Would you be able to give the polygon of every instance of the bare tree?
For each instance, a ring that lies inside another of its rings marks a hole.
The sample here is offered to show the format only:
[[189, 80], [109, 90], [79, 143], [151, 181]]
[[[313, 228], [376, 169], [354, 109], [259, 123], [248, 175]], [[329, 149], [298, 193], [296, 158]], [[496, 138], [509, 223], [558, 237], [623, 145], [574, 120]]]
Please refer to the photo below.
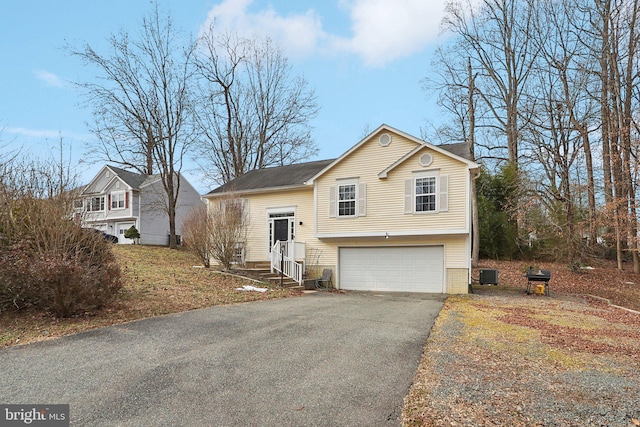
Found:
[[211, 232], [210, 251], [211, 257], [226, 269], [229, 269], [236, 258], [237, 251], [243, 249], [246, 239], [246, 233], [248, 226], [248, 217], [245, 205], [245, 200], [231, 194], [227, 196], [209, 201], [208, 206], [211, 224]]
[[[532, 43], [540, 54], [529, 80], [530, 87], [525, 95], [528, 121], [524, 141], [529, 144], [524, 155], [530, 162], [530, 175], [539, 177], [537, 185], [538, 197], [547, 215], [542, 223], [537, 225], [538, 236], [554, 242], [553, 249], [572, 262], [583, 252], [577, 249], [583, 235], [579, 225], [577, 179], [582, 173], [579, 168], [579, 160], [586, 157], [589, 200], [589, 230], [595, 230], [595, 204], [591, 155], [589, 135], [596, 119], [594, 102], [589, 93], [593, 86], [592, 69], [588, 60], [589, 52], [583, 47], [583, 42], [589, 35], [583, 25], [585, 21], [576, 4], [560, 3], [553, 0], [541, 0], [536, 3]], [[542, 236], [541, 229], [549, 230], [550, 234]]]
[[161, 176], [164, 190], [169, 221], [170, 247], [176, 248], [176, 232], [175, 216], [180, 184], [179, 177], [185, 154], [195, 138], [190, 116], [192, 104], [190, 86], [192, 76], [191, 59], [195, 47], [193, 43], [183, 43], [169, 16], [162, 17], [156, 4], [152, 13], [143, 20], [140, 37], [134, 40], [124, 31], [109, 38], [112, 49], [111, 56], [101, 55], [88, 45], [81, 49], [74, 49], [71, 53], [82, 60], [86, 65], [96, 67], [98, 74], [96, 81], [82, 82], [77, 84], [83, 90], [94, 113], [95, 124], [93, 130], [99, 141], [95, 149], [98, 156], [104, 159], [149, 175], [157, 173]]
[[201, 260], [205, 268], [210, 268], [210, 262], [212, 242], [213, 224], [213, 217], [206, 205], [200, 205], [188, 212], [183, 221], [182, 230], [183, 243], [187, 250], [192, 253]]
[[200, 163], [204, 173], [214, 182], [224, 183], [251, 170], [271, 166], [295, 163], [308, 158], [318, 152], [310, 134], [310, 121], [317, 115], [318, 109], [314, 92], [303, 77], [293, 75], [291, 67], [279, 48], [269, 39], [244, 39], [235, 34], [218, 34], [212, 26], [199, 40], [201, 54], [197, 56], [196, 69], [202, 83], [201, 89], [202, 97], [198, 102], [197, 122], [202, 138], [199, 153]]
[[[477, 71], [476, 92], [487, 109], [489, 122], [484, 124], [498, 131], [506, 141], [507, 158], [510, 163], [518, 164], [521, 127], [523, 126], [520, 118], [523, 113], [521, 107], [523, 93], [526, 88], [528, 79], [537, 55], [531, 43], [532, 25], [532, 10], [527, 3], [514, 0], [483, 0], [477, 8], [468, 1], [455, 1], [448, 5], [448, 13], [445, 19], [445, 28], [459, 36], [456, 47], [462, 57], [471, 59], [472, 67]], [[460, 69], [461, 74], [466, 74], [465, 69]]]

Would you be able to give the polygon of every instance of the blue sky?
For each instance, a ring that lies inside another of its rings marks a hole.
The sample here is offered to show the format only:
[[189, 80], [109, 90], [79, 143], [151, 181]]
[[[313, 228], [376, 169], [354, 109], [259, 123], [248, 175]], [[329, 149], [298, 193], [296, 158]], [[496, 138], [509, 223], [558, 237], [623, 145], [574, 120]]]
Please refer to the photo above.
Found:
[[[318, 159], [337, 157], [361, 139], [365, 129], [373, 130], [384, 123], [419, 137], [428, 120], [438, 123], [438, 114], [433, 101], [421, 88], [421, 80], [429, 74], [432, 50], [441, 41], [440, 26], [445, 0], [333, 0], [311, 1], [277, 0], [159, 0], [162, 10], [169, 12], [178, 27], [195, 37], [203, 26], [215, 17], [217, 23], [240, 33], [269, 35], [281, 45], [296, 73], [304, 74], [317, 95], [320, 112], [313, 122], [313, 136], [319, 148]], [[0, 146], [2, 151], [20, 149], [32, 156], [58, 155], [57, 150], [61, 137], [66, 154], [71, 153], [72, 164], [78, 164], [81, 181], [88, 182], [103, 164], [81, 163], [86, 156], [86, 142], [93, 139], [86, 125], [91, 112], [81, 106], [82, 97], [69, 82], [90, 77], [80, 63], [65, 51], [65, 45], [80, 46], [87, 42], [99, 53], [107, 53], [106, 38], [122, 29], [136, 33], [142, 19], [152, 8], [149, 0], [59, 0], [0, 0], [0, 49], [3, 65], [0, 69]], [[210, 190], [209, 184], [201, 181], [197, 170], [187, 167], [184, 173], [201, 193]]]

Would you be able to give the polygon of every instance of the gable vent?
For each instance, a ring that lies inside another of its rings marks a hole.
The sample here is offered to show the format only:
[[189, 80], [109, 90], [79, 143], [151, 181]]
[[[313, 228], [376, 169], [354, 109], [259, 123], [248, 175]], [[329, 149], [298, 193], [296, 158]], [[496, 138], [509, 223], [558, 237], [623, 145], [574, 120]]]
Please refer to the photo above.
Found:
[[387, 133], [383, 133], [385, 134], [380, 135], [379, 140], [379, 144], [384, 147], [388, 146], [391, 142], [391, 136]]
[[432, 154], [426, 153], [422, 155], [421, 155], [419, 159], [420, 164], [424, 167], [431, 165], [433, 159], [431, 155]]

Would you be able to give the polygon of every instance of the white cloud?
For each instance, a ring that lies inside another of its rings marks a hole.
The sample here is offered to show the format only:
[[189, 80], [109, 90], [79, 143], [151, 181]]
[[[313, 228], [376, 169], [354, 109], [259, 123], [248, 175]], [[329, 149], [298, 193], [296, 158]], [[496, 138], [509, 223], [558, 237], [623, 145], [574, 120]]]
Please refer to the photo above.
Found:
[[322, 27], [322, 19], [314, 9], [308, 9], [305, 13], [282, 15], [271, 6], [256, 12], [248, 11], [254, 0], [224, 0], [211, 9], [202, 28], [206, 28], [214, 21], [217, 28], [223, 30], [231, 29], [241, 35], [250, 36], [254, 34], [267, 35], [278, 42], [288, 56], [312, 55], [322, 52], [330, 52], [334, 54], [349, 53], [358, 55], [368, 66], [381, 66], [420, 51], [437, 38], [440, 30], [440, 23], [444, 14], [446, 0], [337, 0], [340, 9], [336, 8], [336, 14], [346, 10], [350, 17], [352, 36], [342, 37], [326, 33]]
[[10, 134], [22, 138], [30, 140], [48, 140], [59, 141], [61, 137], [64, 141], [68, 140], [87, 141], [93, 138], [93, 135], [88, 133], [81, 133], [70, 131], [52, 130], [32, 129], [21, 127], [7, 127], [2, 130], [8, 135]]
[[201, 29], [206, 30], [214, 21], [215, 27], [223, 31], [232, 30], [243, 36], [262, 35], [267, 35], [277, 42], [288, 55], [300, 56], [307, 54], [318, 46], [320, 40], [326, 36], [322, 30], [322, 26], [320, 18], [314, 10], [310, 9], [303, 14], [293, 14], [285, 17], [278, 14], [272, 7], [250, 14], [247, 9], [254, 0], [224, 0], [210, 10], [206, 22]]
[[6, 132], [19, 136], [31, 138], [39, 138], [50, 139], [59, 138], [61, 134], [60, 131], [44, 130], [38, 130], [19, 127], [13, 127], [11, 128], [5, 128]]
[[46, 85], [54, 87], [64, 87], [65, 83], [63, 79], [56, 75], [47, 71], [43, 70], [35, 70], [34, 73], [37, 79], [45, 83]]
[[357, 54], [369, 65], [380, 66], [419, 51], [437, 38], [440, 30], [440, 23], [444, 14], [445, 0], [355, 0], [345, 5], [350, 11], [353, 34], [351, 38], [337, 40], [337, 46]]

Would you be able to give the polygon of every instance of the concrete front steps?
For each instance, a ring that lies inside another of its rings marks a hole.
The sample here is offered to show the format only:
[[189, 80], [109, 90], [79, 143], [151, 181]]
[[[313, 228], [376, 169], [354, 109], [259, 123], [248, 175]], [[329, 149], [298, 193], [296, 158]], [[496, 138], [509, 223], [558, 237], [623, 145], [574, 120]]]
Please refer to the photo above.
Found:
[[[237, 273], [257, 280], [269, 283], [275, 286], [279, 286], [281, 279], [279, 274], [275, 273], [271, 273], [269, 264], [258, 263], [242, 268], [236, 268]], [[283, 276], [283, 287], [287, 288], [304, 289], [297, 282], [286, 276]]]

